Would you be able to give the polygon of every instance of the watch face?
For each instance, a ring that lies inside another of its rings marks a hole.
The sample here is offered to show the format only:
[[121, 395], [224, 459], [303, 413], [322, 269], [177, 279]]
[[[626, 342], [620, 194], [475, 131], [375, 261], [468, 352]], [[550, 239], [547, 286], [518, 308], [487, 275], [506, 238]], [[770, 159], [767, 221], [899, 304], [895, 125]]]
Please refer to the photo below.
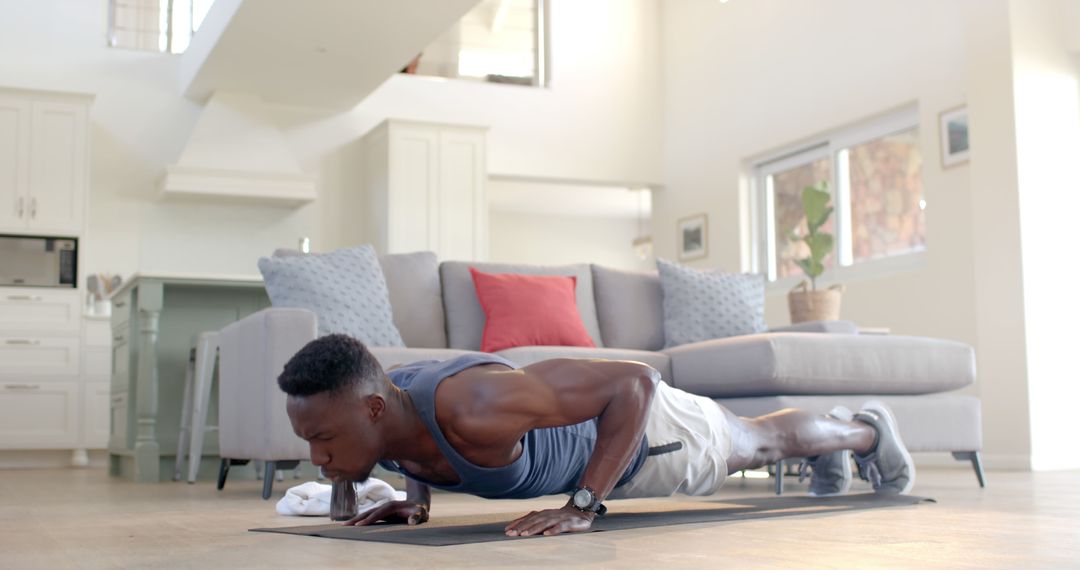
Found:
[[576, 507], [583, 509], [589, 507], [593, 501], [592, 493], [585, 489], [578, 489], [573, 496], [573, 502]]

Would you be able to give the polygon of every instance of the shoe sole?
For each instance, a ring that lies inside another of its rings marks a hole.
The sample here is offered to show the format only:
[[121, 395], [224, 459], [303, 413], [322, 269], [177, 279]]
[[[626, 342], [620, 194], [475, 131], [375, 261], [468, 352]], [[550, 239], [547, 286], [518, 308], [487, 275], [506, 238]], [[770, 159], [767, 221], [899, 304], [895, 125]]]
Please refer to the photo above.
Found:
[[902, 439], [897, 428], [898, 424], [892, 414], [890, 409], [882, 402], [875, 400], [864, 403], [862, 410], [868, 410], [877, 413], [885, 418], [887, 427], [894, 438], [899, 445], [903, 458], [909, 469], [910, 476], [908, 482], [898, 494], [908, 494], [913, 487], [915, 482], [916, 476], [915, 464]]
[[850, 451], [845, 451], [845, 460], [843, 468], [844, 477], [843, 480], [844, 482], [840, 490], [834, 493], [827, 493], [819, 494], [812, 492], [808, 492], [808, 495], [817, 498], [830, 497], [843, 495], [849, 492], [853, 482], [853, 474], [851, 466], [851, 462], [852, 460]]

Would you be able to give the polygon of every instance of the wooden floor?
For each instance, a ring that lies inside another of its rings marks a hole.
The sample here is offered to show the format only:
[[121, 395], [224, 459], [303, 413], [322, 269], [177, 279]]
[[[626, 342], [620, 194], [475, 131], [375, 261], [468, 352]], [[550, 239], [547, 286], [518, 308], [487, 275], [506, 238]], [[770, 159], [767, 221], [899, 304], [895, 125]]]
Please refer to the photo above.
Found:
[[[1080, 472], [1036, 473], [990, 472], [988, 489], [979, 490], [970, 471], [921, 469], [914, 493], [938, 499], [938, 504], [860, 512], [728, 523], [702, 524], [446, 547], [405, 546], [246, 532], [251, 527], [315, 524], [324, 520], [276, 516], [273, 501], [261, 501], [258, 481], [234, 481], [218, 493], [211, 483], [139, 485], [110, 479], [99, 470], [42, 470], [0, 471], [0, 568], [358, 568], [567, 568], [572, 567], [669, 568], [739, 567], [882, 568], [980, 567], [1015, 568], [1080, 567]], [[487, 501], [465, 496], [436, 494], [432, 517], [504, 512], [510, 518], [530, 510], [563, 504], [559, 497], [529, 501]], [[771, 481], [733, 479], [719, 496], [768, 496]], [[615, 509], [631, 509], [633, 501], [612, 504]], [[804, 492], [805, 488], [789, 483], [789, 492]], [[279, 483], [276, 495], [295, 482]]]

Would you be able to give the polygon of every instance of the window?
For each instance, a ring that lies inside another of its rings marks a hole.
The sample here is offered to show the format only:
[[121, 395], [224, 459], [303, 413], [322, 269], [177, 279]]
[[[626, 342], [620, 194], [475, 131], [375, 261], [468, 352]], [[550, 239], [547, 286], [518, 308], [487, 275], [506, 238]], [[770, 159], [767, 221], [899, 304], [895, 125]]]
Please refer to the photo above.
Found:
[[545, 0], [483, 0], [458, 22], [426, 48], [403, 72], [451, 78], [462, 78], [488, 82], [540, 86], [546, 85], [545, 54]]
[[802, 188], [823, 181], [828, 181], [835, 212], [823, 229], [836, 237], [833, 254], [825, 260], [826, 276], [848, 274], [857, 268], [894, 263], [926, 250], [925, 201], [922, 177], [922, 155], [920, 150], [917, 110], [909, 109], [879, 119], [836, 131], [816, 142], [759, 160], [754, 167], [751, 232], [753, 237], [752, 270], [767, 273], [769, 281], [781, 281], [790, 286], [804, 277], [795, 260], [808, 256], [808, 247], [796, 237], [805, 233], [806, 223], [801, 200]]
[[181, 53], [187, 49], [192, 36], [199, 28], [213, 4], [213, 0], [109, 0], [108, 44], [115, 47], [157, 52]]

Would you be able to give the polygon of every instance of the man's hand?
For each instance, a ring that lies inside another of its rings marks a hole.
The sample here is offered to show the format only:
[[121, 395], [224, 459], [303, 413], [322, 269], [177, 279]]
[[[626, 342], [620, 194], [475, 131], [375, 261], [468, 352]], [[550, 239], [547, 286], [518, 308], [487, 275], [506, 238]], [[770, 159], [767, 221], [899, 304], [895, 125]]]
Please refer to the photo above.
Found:
[[429, 517], [428, 508], [421, 504], [409, 501], [391, 501], [361, 513], [349, 520], [341, 523], [346, 526], [365, 526], [381, 521], [392, 523], [414, 525], [421, 524], [428, 521]]
[[589, 529], [596, 514], [581, 511], [569, 505], [559, 508], [532, 512], [511, 522], [505, 529], [507, 536], [532, 536], [541, 534], [547, 536], [560, 534], [566, 532], [581, 532]]

